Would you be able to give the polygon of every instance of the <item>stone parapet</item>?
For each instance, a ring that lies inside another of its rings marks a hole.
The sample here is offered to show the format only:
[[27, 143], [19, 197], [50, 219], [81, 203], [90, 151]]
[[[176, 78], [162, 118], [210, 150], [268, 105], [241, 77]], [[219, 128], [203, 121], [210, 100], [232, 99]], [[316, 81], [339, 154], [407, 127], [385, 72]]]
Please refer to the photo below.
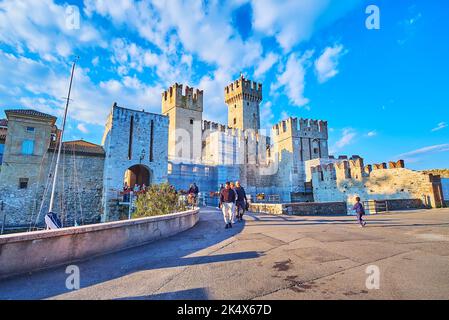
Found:
[[40, 231], [0, 236], [0, 279], [14, 275], [44, 269], [125, 249], [138, 246], [177, 234], [194, 226], [199, 221], [199, 209], [159, 216], [97, 224], [92, 225], [52, 230]]

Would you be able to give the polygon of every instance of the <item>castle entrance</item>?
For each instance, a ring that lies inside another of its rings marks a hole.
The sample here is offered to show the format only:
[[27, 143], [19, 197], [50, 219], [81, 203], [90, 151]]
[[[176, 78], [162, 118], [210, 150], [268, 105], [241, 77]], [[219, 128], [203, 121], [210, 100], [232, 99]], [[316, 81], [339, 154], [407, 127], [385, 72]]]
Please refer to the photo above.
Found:
[[124, 176], [124, 183], [130, 187], [134, 187], [135, 184], [142, 186], [142, 185], [149, 186], [150, 182], [150, 172], [148, 168], [146, 166], [142, 165], [134, 165], [127, 169]]

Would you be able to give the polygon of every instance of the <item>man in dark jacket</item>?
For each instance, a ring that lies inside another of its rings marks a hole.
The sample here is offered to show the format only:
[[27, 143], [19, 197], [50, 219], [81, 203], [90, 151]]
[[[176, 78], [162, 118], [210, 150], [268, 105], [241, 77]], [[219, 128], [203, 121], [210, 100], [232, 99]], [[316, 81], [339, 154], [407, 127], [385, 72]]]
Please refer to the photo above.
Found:
[[236, 201], [235, 191], [231, 189], [230, 184], [230, 182], [226, 182], [225, 188], [221, 190], [220, 195], [220, 207], [222, 210], [224, 219], [226, 226], [225, 225], [225, 229], [232, 228], [232, 217], [234, 209], [235, 199]]
[[237, 195], [236, 205], [237, 221], [242, 221], [243, 215], [246, 209], [247, 200], [246, 193], [244, 189], [241, 185], [239, 181], [237, 181], [235, 190], [237, 194]]

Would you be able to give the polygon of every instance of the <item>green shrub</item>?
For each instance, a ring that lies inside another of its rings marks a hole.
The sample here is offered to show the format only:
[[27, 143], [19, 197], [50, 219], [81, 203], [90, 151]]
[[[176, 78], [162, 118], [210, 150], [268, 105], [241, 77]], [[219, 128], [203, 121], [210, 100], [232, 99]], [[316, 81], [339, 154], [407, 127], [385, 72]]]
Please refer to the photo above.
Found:
[[176, 212], [185, 211], [186, 209], [184, 203], [178, 201], [178, 196], [174, 188], [167, 183], [156, 185], [152, 185], [148, 187], [146, 192], [138, 195], [135, 205], [137, 207], [132, 216], [133, 218], [137, 218], [153, 216], [164, 215]]

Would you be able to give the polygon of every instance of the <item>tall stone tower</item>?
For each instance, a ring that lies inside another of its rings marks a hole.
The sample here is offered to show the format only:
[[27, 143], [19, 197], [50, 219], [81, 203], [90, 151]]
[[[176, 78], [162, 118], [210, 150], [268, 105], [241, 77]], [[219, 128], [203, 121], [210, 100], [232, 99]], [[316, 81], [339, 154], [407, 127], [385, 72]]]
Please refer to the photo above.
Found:
[[284, 189], [284, 192], [305, 192], [306, 173], [305, 172], [305, 161], [315, 159], [328, 158], [328, 127], [326, 121], [306, 119], [299, 119], [291, 117], [278, 123], [272, 128], [273, 150], [278, 156], [279, 161], [278, 182], [280, 189]]
[[183, 86], [176, 83], [169, 88], [169, 89], [162, 93], [162, 114], [169, 116], [169, 135], [168, 154], [169, 160], [175, 161], [192, 162], [201, 162], [202, 134], [203, 91], [185, 86], [185, 91], [183, 95]]
[[262, 100], [262, 84], [245, 79], [242, 74], [239, 79], [236, 80], [225, 88], [225, 102], [228, 106], [228, 126], [232, 128], [237, 128], [242, 130], [251, 129], [258, 131], [260, 128], [260, 109], [259, 105]]

